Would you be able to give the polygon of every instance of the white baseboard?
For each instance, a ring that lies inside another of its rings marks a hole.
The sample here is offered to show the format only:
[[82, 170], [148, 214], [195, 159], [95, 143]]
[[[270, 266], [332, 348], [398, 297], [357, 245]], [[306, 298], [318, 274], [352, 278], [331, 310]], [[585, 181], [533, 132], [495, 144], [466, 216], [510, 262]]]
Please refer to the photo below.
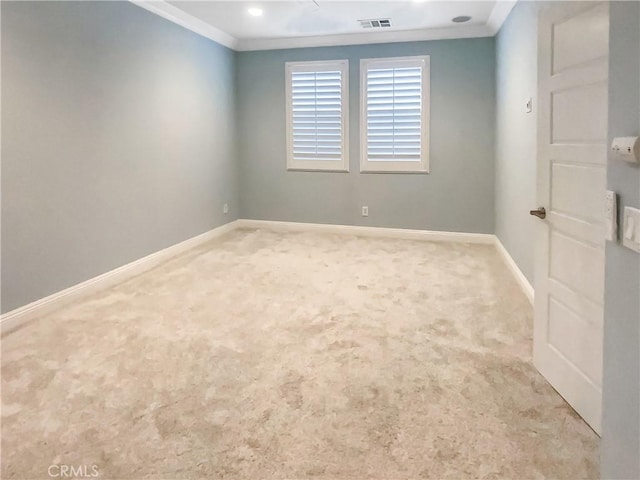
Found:
[[511, 271], [517, 282], [528, 299], [533, 306], [534, 300], [534, 288], [522, 272], [506, 249], [497, 236], [495, 238], [495, 245], [498, 252], [503, 259], [507, 267]]
[[448, 242], [494, 244], [496, 236], [489, 234], [432, 231], [377, 227], [323, 224], [275, 221], [240, 219], [237, 223], [237, 228], [244, 228], [263, 229], [275, 231], [310, 232], [319, 232], [341, 234], [347, 234], [366, 237], [388, 238]]
[[417, 230], [375, 227], [321, 224], [241, 219], [226, 224], [125, 265], [9, 312], [0, 317], [0, 325], [2, 334], [12, 331], [29, 321], [42, 316], [78, 299], [107, 288], [147, 271], [176, 256], [233, 230], [240, 228], [262, 229], [287, 232], [318, 232], [353, 235], [367, 237], [402, 239], [444, 242], [487, 244], [494, 245], [529, 300], [533, 303], [533, 288], [499, 240], [495, 235], [487, 234]]
[[51, 312], [65, 305], [95, 292], [109, 287], [149, 270], [178, 255], [235, 229], [237, 221], [233, 221], [204, 233], [149, 255], [88, 280], [6, 313], [0, 317], [0, 325], [2, 334], [7, 333], [34, 319]]
[[244, 228], [263, 229], [275, 231], [308, 232], [319, 232], [341, 234], [349, 234], [357, 236], [446, 242], [489, 244], [495, 245], [498, 252], [531, 304], [533, 304], [534, 294], [534, 289], [500, 241], [494, 234], [449, 232], [376, 227], [306, 223], [262, 220], [239, 219], [237, 223], [237, 228]]

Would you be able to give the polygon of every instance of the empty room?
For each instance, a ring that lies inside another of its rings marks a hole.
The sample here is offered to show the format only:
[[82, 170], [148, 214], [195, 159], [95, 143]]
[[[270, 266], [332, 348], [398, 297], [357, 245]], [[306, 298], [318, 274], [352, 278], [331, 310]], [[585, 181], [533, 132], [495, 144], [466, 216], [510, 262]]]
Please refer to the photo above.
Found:
[[640, 2], [386, 0], [84, 1], [4, 1], [0, 2], [1, 437], [0, 476], [4, 479], [314, 479], [321, 480], [480, 479], [640, 479]]

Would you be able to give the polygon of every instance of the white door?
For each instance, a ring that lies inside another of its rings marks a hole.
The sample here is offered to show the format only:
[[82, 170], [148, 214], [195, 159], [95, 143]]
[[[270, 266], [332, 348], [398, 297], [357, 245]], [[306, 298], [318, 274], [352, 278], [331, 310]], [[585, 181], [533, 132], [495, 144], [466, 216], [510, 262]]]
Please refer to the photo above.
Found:
[[540, 220], [536, 256], [534, 343], [534, 364], [549, 382], [598, 434], [601, 429], [603, 325], [604, 273], [604, 195], [606, 184], [609, 7], [607, 3], [581, 2], [563, 2], [549, 5], [540, 11], [538, 35], [538, 163], [537, 194], [539, 206], [546, 210], [546, 218]]

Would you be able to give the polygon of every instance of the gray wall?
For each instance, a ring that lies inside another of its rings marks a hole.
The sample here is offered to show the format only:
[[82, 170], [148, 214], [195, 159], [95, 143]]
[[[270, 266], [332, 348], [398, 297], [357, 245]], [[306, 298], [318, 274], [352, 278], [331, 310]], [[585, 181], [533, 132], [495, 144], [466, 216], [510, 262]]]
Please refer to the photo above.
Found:
[[[234, 52], [229, 50], [127, 2], [2, 2], [2, 309], [3, 313], [169, 246], [236, 218], [238, 200], [234, 129]], [[231, 213], [223, 217], [222, 206], [228, 200]]]
[[[640, 255], [615, 243], [607, 242], [606, 254], [604, 363], [602, 460], [601, 473], [603, 478], [640, 478]], [[614, 136], [634, 136], [640, 134], [640, 2], [611, 2], [609, 90], [609, 144]], [[620, 197], [620, 207], [629, 206], [640, 208], [640, 167], [616, 160], [613, 156], [608, 159], [607, 178], [608, 188], [618, 193]]]
[[[239, 52], [237, 62], [237, 94], [241, 197], [241, 216], [245, 218], [354, 225], [364, 225], [454, 231], [494, 233], [494, 142], [495, 86], [494, 38], [392, 44], [247, 52]], [[365, 58], [404, 56], [431, 54], [431, 127], [430, 174], [359, 174], [359, 59]], [[285, 168], [285, 61], [349, 59], [350, 173], [287, 172]], [[369, 217], [360, 217], [361, 205], [369, 205]]]
[[[527, 214], [529, 210], [536, 207], [537, 146], [537, 3], [520, 1], [515, 6], [496, 38], [496, 143], [495, 162], [496, 180], [495, 203], [495, 233], [528, 280], [533, 284], [534, 260], [534, 240], [535, 218]], [[526, 98], [533, 98], [533, 113], [525, 113]]]

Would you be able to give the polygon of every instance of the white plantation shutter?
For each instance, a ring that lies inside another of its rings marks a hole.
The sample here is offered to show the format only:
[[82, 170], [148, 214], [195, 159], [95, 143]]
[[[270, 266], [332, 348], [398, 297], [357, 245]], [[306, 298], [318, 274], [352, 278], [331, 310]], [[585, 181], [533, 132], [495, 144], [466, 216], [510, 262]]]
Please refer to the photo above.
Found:
[[332, 170], [343, 171], [347, 170], [346, 157], [346, 109], [347, 61], [336, 62], [303, 62], [287, 63], [287, 142], [288, 146], [287, 165], [289, 169], [314, 170]]
[[292, 72], [293, 154], [295, 160], [340, 160], [342, 153], [341, 114], [341, 71], [327, 71], [325, 72]]
[[428, 57], [406, 57], [397, 59], [362, 60], [361, 65], [362, 115], [361, 122], [363, 133], [362, 138], [361, 171], [427, 172], [428, 150], [427, 132], [429, 119], [427, 98], [429, 87]]
[[367, 75], [367, 152], [369, 161], [392, 161], [396, 159], [420, 162], [421, 146], [422, 69], [418, 67], [408, 68], [370, 69]]

